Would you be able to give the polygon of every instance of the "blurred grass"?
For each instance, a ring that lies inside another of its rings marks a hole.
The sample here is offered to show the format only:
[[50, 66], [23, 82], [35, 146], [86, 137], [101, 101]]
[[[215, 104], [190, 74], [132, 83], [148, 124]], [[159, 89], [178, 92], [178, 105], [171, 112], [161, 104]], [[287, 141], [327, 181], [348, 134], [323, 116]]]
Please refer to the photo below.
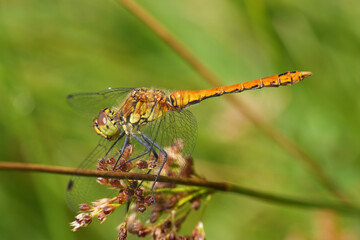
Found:
[[[228, 84], [249, 80], [291, 70], [307, 70], [315, 73], [312, 77], [292, 87], [254, 91], [238, 95], [259, 114], [296, 141], [317, 160], [354, 202], [359, 202], [360, 140], [360, 100], [358, 96], [360, 60], [360, 3], [356, 1], [331, 2], [322, 0], [284, 1], [173, 1], [147, 0], [139, 2], [179, 38], [187, 47]], [[41, 163], [75, 167], [91, 150], [98, 140], [91, 128], [91, 120], [74, 112], [66, 105], [66, 95], [74, 92], [103, 90], [108, 87], [153, 87], [165, 89], [202, 89], [210, 87], [151, 32], [130, 14], [113, 1], [90, 1], [0, 0], [0, 94], [1, 110], [0, 161], [9, 161]], [[194, 154], [197, 169], [209, 179], [231, 181], [251, 188], [317, 200], [334, 201], [302, 164], [286, 153], [256, 129], [222, 98], [208, 100], [191, 109], [198, 119], [199, 135]], [[6, 173], [0, 172], [0, 208], [4, 216], [0, 219], [0, 239], [18, 239], [22, 238], [43, 239], [81, 239], [116, 238], [115, 227], [122, 217], [121, 211], [117, 220], [114, 216], [102, 225], [96, 223], [73, 234], [68, 226], [74, 215], [66, 206], [64, 195], [68, 177], [42, 174]], [[234, 195], [216, 194], [207, 208], [203, 219], [208, 239], [218, 239], [226, 235], [228, 239], [288, 239], [295, 234], [313, 240], [317, 216], [314, 212], [266, 204]], [[360, 237], [359, 220], [339, 218], [339, 229], [356, 239]]]

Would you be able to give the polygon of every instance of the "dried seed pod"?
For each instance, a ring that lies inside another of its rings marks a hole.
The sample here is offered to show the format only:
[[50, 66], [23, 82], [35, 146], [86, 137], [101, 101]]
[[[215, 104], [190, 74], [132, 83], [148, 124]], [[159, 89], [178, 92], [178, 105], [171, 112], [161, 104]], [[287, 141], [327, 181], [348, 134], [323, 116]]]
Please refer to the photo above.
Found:
[[139, 206], [138, 204], [137, 210], [142, 213], [146, 210], [146, 206], [141, 204]]
[[107, 171], [108, 169], [108, 164], [106, 159], [102, 158], [98, 160], [97, 165], [97, 170], [101, 170], [99, 171], [103, 170]]
[[130, 187], [130, 188], [135, 189], [136, 189], [138, 185], [138, 181], [134, 180], [135, 181], [129, 181]]
[[122, 156], [124, 160], [128, 160], [133, 151], [133, 149], [132, 144], [127, 144], [125, 148]]
[[134, 192], [136, 196], [142, 196], [143, 194], [143, 189], [142, 188], [138, 188], [134, 190], [136, 191]]
[[92, 203], [93, 207], [96, 208], [101, 208], [109, 204], [112, 200], [113, 199], [107, 198], [101, 198], [103, 199], [99, 199], [98, 201]]
[[195, 210], [198, 210], [200, 208], [201, 204], [201, 200], [199, 199], [195, 200], [191, 203], [191, 208]]
[[92, 209], [92, 207], [88, 204], [80, 204], [79, 209], [81, 212], [86, 212]]
[[120, 181], [117, 179], [109, 179], [109, 183], [111, 186], [111, 187], [115, 188], [119, 188], [120, 186]]
[[145, 203], [148, 207], [149, 206], [154, 204], [154, 200], [152, 196], [153, 195], [148, 195], [145, 199]]
[[167, 220], [163, 223], [162, 227], [163, 225], [163, 229], [170, 229], [172, 225], [172, 222], [170, 220]]
[[[131, 222], [127, 224], [128, 228], [128, 231], [131, 233], [136, 234], [142, 229], [146, 227], [137, 219], [132, 222], [128, 221]], [[136, 218], [136, 215], [135, 216]]]
[[176, 234], [174, 231], [171, 231], [168, 235], [166, 239], [167, 240], [176, 240], [177, 239]]
[[140, 229], [137, 233], [137, 236], [140, 237], [146, 237], [150, 232], [151, 234], [151, 229], [149, 228], [144, 228]]
[[145, 200], [146, 199], [142, 196], [138, 196], [138, 198], [137, 196], [135, 201], [138, 203], [142, 203], [143, 204]]
[[88, 214], [87, 214], [85, 215], [84, 215], [81, 221], [83, 222], [87, 225], [91, 223], [92, 221], [92, 216]]
[[80, 223], [80, 222], [84, 222], [84, 219], [88, 219], [86, 218], [91, 217], [88, 213], [82, 213], [78, 214], [75, 218], [76, 221]]
[[133, 167], [133, 162], [128, 162], [126, 165], [128, 171], [132, 169]]
[[171, 209], [176, 205], [177, 201], [177, 197], [174, 195], [172, 196], [166, 201], [165, 201], [164, 205], [164, 209]]
[[100, 177], [98, 177], [97, 180], [97, 182], [101, 184], [102, 185], [107, 185], [108, 183], [108, 179]]
[[116, 208], [116, 207], [112, 205], [108, 205], [104, 207], [103, 206], [102, 210], [104, 213], [104, 214], [108, 215], [112, 213]]
[[128, 187], [128, 185], [124, 180], [120, 179], [120, 184], [122, 189], [123, 188], [124, 189]]
[[139, 169], [147, 169], [148, 167], [148, 163], [147, 162], [143, 160], [139, 160], [138, 162], [137, 160], [136, 167]]
[[104, 212], [100, 212], [97, 216], [97, 218], [101, 223], [105, 221], [107, 217], [107, 216]]
[[205, 234], [203, 224], [202, 222], [199, 222], [193, 231], [191, 235], [192, 239], [197, 240], [205, 240]]
[[118, 164], [117, 169], [119, 169], [119, 170], [124, 172], [128, 171], [128, 167], [126, 163], [125, 162], [127, 161], [123, 160], [120, 160], [119, 162], [119, 166]]
[[161, 214], [161, 213], [157, 211], [154, 211], [150, 213], [149, 219], [150, 223], [155, 223], [159, 218]]
[[75, 217], [75, 221], [74, 221], [69, 224], [73, 227], [72, 231], [75, 231], [81, 227], [85, 227], [91, 223], [92, 221], [92, 216], [87, 213], [80, 213]]
[[120, 226], [119, 230], [118, 239], [119, 240], [126, 240], [127, 238], [127, 231], [125, 223], [122, 223]]
[[124, 193], [127, 195], [127, 199], [130, 199], [134, 194], [134, 190], [130, 188], [126, 188], [128, 189], [125, 189]]
[[153, 230], [153, 234], [152, 235], [153, 239], [163, 239], [164, 237], [162, 231], [163, 230], [159, 227], [158, 227]]
[[122, 204], [127, 200], [125, 194], [121, 194], [123, 193], [119, 194], [119, 196], [117, 196], [115, 201], [120, 204]]
[[116, 159], [114, 157], [110, 157], [112, 158], [107, 159], [106, 163], [111, 167], [113, 167], [116, 162]]
[[148, 169], [152, 169], [156, 168], [157, 164], [155, 161], [156, 160], [150, 160], [148, 163]]

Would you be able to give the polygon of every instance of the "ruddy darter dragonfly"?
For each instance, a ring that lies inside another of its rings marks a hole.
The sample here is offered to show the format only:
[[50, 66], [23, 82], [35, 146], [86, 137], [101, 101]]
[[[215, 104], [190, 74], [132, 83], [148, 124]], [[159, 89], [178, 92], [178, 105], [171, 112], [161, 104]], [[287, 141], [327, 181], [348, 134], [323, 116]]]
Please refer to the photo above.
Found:
[[[311, 76], [312, 72], [303, 72], [293, 71], [229, 86], [197, 91], [188, 91], [180, 90], [168, 95], [162, 90], [139, 88], [114, 88], [98, 92], [73, 94], [68, 96], [69, 104], [80, 111], [99, 112], [97, 117], [93, 122], [95, 132], [104, 138], [78, 168], [94, 169], [98, 160], [112, 157], [117, 160], [112, 170], [116, 170], [123, 165], [118, 163], [131, 140], [142, 146], [143, 151], [128, 159], [126, 163], [153, 154], [156, 160], [161, 155], [163, 159], [159, 164], [156, 178], [151, 187], [151, 192], [167, 160], [167, 153], [163, 148], [171, 145], [174, 141], [179, 140], [183, 141], [182, 155], [189, 156], [195, 144], [197, 133], [197, 123], [191, 112], [185, 109], [206, 99], [232, 93], [236, 93], [266, 87], [288, 86], [301, 81], [305, 78]], [[104, 187], [97, 183], [92, 179], [73, 176], [69, 183], [67, 193], [67, 198], [70, 206], [76, 208], [77, 204], [97, 200], [94, 195], [98, 194], [98, 197], [104, 197]], [[90, 180], [95, 184], [84, 184]], [[90, 185], [98, 185], [96, 190]]]

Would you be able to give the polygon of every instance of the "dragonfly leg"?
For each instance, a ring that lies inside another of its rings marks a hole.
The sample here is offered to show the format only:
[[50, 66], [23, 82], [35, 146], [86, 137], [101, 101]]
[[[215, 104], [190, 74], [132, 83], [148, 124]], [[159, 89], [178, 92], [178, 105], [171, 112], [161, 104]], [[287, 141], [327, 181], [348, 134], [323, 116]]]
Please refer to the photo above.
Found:
[[[118, 163], [125, 150], [125, 148], [129, 142], [130, 138], [130, 136], [128, 135], [126, 135], [125, 138], [120, 154], [118, 158], [117, 159], [116, 163], [114, 164], [113, 171], [115, 170]], [[109, 151], [110, 153], [111, 148], [107, 153], [107, 155]], [[113, 145], [115, 145], [114, 143]]]
[[139, 136], [133, 135], [132, 135], [136, 141], [137, 141], [144, 146], [147, 150], [145, 152], [138, 155], [130, 159], [123, 163], [118, 167], [120, 167], [130, 162], [147, 154], [151, 151], [155, 156], [157, 159], [157, 154], [153, 148], [145, 141], [145, 142], [138, 137]]
[[125, 132], [122, 132], [113, 144], [112, 144], [103, 157], [104, 158], [108, 157], [107, 156], [114, 147], [118, 142], [118, 141], [122, 139], [122, 138], [125, 134]]
[[[155, 198], [154, 195], [153, 190], [157, 181], [164, 166], [167, 160], [167, 154], [165, 150], [161, 147], [154, 141], [146, 135], [142, 133], [139, 134], [143, 137], [143, 139], [146, 141], [153, 146], [154, 146], [164, 155], [164, 159], [162, 164], [161, 165], [153, 183], [152, 188], [151, 186], [151, 191], [153, 199], [153, 202], [155, 202]], [[158, 160], [158, 157], [156, 157], [155, 162]]]
[[[136, 141], [137, 141], [141, 144], [147, 149], [144, 153], [140, 154], [137, 156], [128, 160], [124, 163], [122, 163], [119, 167], [123, 166], [123, 165], [136, 159], [147, 154], [151, 151], [155, 157], [156, 160], [154, 161], [156, 162], [158, 158], [158, 155], [154, 149], [147, 140], [143, 140], [137, 136], [136, 135], [132, 135]], [[139, 188], [142, 185], [143, 181], [142, 180], [138, 186]], [[148, 174], [152, 171], [150, 170], [152, 169], [148, 170], [146, 174]]]

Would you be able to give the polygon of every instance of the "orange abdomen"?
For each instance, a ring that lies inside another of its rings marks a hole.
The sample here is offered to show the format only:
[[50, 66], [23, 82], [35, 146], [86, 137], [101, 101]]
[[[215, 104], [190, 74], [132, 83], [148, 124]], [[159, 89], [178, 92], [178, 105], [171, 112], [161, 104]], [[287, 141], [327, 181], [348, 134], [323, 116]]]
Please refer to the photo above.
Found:
[[180, 90], [171, 94], [170, 98], [174, 107], [180, 109], [184, 108], [197, 103], [208, 98], [219, 96], [225, 94], [241, 92], [246, 90], [259, 89], [265, 87], [275, 87], [291, 85], [300, 81], [307, 77], [311, 76], [312, 72], [303, 72], [293, 71], [267, 77], [254, 80], [247, 82], [235, 84], [230, 86], [214, 88], [212, 89], [193, 91], [188, 91]]

